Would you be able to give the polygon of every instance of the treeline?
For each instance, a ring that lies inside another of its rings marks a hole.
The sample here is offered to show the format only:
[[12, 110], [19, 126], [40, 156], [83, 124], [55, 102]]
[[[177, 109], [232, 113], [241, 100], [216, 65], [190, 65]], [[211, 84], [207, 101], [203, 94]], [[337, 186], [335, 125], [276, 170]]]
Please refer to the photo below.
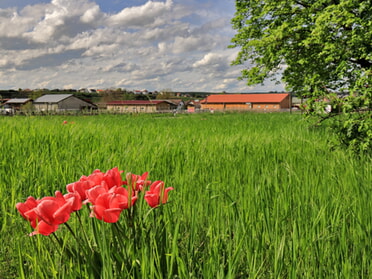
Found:
[[16, 98], [29, 98], [34, 100], [43, 95], [48, 94], [72, 94], [81, 99], [94, 103], [105, 103], [117, 100], [144, 100], [165, 99], [180, 98], [185, 100], [190, 99], [202, 99], [211, 94], [216, 94], [211, 92], [174, 92], [170, 90], [163, 90], [159, 92], [156, 91], [152, 92], [143, 92], [131, 91], [123, 89], [109, 89], [97, 91], [96, 90], [88, 91], [84, 91], [73, 89], [55, 89], [51, 90], [47, 89], [31, 90], [21, 90], [23, 89], [15, 90], [12, 89], [8, 90], [0, 90], [0, 101], [3, 102], [4, 100]]

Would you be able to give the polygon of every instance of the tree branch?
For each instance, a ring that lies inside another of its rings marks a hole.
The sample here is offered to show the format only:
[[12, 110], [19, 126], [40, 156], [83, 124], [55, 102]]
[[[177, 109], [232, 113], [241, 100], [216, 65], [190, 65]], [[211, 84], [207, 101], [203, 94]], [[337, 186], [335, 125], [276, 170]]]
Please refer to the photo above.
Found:
[[372, 62], [368, 61], [367, 59], [361, 58], [359, 59], [350, 59], [351, 62], [359, 65], [363, 68], [366, 69], [370, 69], [372, 66]]

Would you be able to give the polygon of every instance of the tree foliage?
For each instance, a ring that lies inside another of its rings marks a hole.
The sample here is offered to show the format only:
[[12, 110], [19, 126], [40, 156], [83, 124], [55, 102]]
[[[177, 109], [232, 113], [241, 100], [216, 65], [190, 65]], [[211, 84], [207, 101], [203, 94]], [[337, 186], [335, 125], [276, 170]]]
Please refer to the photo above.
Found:
[[[246, 79], [248, 85], [262, 83], [268, 78], [274, 78], [280, 75], [288, 90], [295, 92], [297, 96], [307, 98], [306, 114], [318, 117], [320, 123], [327, 119], [332, 123], [331, 127], [337, 132], [341, 144], [358, 151], [371, 151], [372, 145], [371, 119], [372, 93], [372, 0], [236, 0], [236, 12], [232, 22], [233, 28], [238, 31], [233, 38], [231, 47], [240, 47], [239, 53], [233, 63], [235, 65], [250, 63], [242, 71], [240, 79]], [[327, 106], [333, 109], [329, 113], [324, 113]]]

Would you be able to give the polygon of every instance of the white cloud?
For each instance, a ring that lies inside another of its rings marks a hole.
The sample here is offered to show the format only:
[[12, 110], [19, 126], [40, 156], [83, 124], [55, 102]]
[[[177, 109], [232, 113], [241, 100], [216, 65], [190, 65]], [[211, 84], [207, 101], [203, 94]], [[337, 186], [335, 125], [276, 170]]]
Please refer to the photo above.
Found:
[[[237, 92], [251, 90], [243, 82], [237, 80], [242, 67], [229, 65], [239, 50], [227, 48], [234, 33], [230, 25], [230, 19], [233, 14], [233, 0], [175, 1], [166, 0], [148, 1], [141, 5], [125, 7], [118, 11], [103, 12], [102, 7], [107, 2], [101, 2], [101, 8], [94, 0], [53, 0], [48, 3], [44, 0], [40, 4], [0, 9], [0, 68], [1, 78], [0, 89], [19, 88], [95, 88], [121, 87], [130, 89], [145, 88], [149, 90], [160, 90], [164, 88], [170, 88], [175, 91], [193, 91], [197, 90]], [[268, 88], [274, 88], [271, 83]]]
[[147, 25], [156, 23], [162, 21], [159, 21], [164, 14], [169, 12], [173, 4], [173, 0], [168, 0], [165, 2], [159, 2], [149, 1], [145, 4], [141, 6], [131, 7], [123, 9], [122, 11], [108, 18], [108, 23], [111, 25], [119, 25], [127, 27], [142, 27]]
[[86, 10], [84, 13], [80, 18], [82, 22], [87, 23], [91, 23], [95, 22], [96, 19], [99, 18], [100, 14], [100, 9], [98, 5], [94, 5], [94, 6]]

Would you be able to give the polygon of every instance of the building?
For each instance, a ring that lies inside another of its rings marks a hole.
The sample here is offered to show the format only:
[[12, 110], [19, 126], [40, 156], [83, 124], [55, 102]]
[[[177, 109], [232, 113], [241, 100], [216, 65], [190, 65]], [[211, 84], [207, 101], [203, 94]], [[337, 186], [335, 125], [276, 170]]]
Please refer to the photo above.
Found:
[[192, 112], [199, 111], [201, 107], [200, 101], [198, 100], [189, 100], [191, 101], [186, 101], [185, 105], [188, 112]]
[[170, 111], [176, 109], [177, 105], [169, 101], [165, 100], [126, 100], [124, 101], [112, 101], [107, 103], [107, 110], [112, 112], [123, 113], [142, 113], [163, 112]]
[[41, 96], [34, 101], [34, 110], [41, 112], [47, 112], [54, 111], [52, 112], [70, 111], [93, 110], [97, 109], [97, 106], [89, 102], [80, 99], [76, 97], [72, 94], [49, 94]]
[[201, 109], [218, 110], [272, 110], [289, 109], [291, 104], [290, 103], [290, 94], [286, 93], [263, 93], [261, 94], [228, 94], [208, 95], [205, 99], [201, 101]]
[[32, 108], [32, 99], [28, 98], [14, 98], [7, 100], [4, 104], [4, 111], [8, 113], [14, 113], [18, 111], [27, 110], [31, 110]]

